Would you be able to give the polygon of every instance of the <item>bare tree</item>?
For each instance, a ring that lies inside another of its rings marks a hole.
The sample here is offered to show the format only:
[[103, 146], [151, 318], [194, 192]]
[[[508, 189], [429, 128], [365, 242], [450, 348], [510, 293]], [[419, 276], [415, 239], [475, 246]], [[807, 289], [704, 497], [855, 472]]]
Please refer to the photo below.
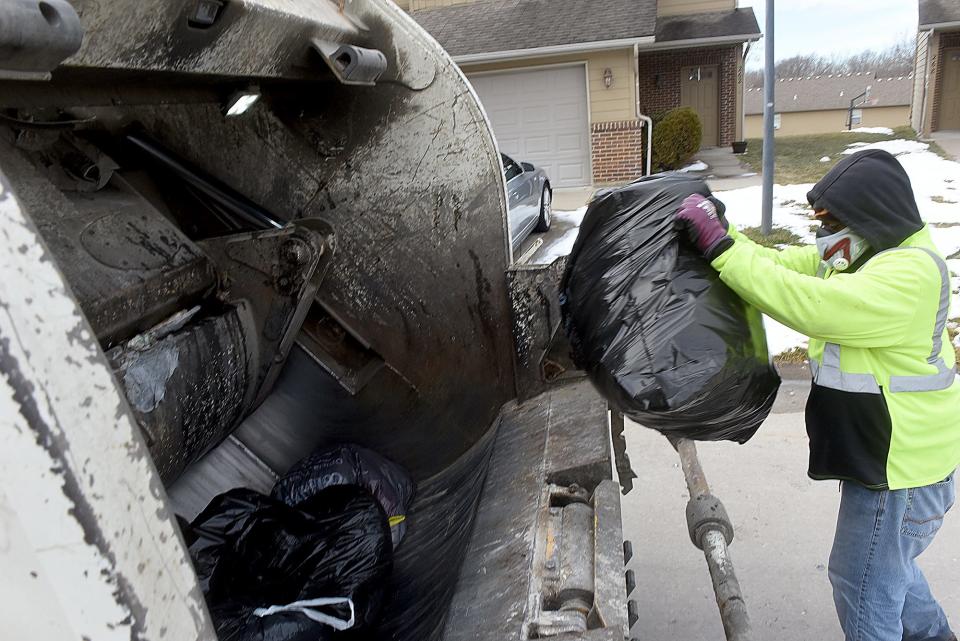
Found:
[[[810, 54], [794, 56], [776, 61], [776, 77], [781, 78], [792, 78], [822, 75], [870, 72], [879, 77], [887, 77], [908, 75], [913, 69], [914, 59], [914, 40], [912, 36], [907, 36], [900, 41], [884, 49], [878, 50], [868, 50], [847, 56], [824, 57]], [[763, 85], [763, 69], [748, 69], [745, 74], [745, 83], [748, 88], [757, 88]]]

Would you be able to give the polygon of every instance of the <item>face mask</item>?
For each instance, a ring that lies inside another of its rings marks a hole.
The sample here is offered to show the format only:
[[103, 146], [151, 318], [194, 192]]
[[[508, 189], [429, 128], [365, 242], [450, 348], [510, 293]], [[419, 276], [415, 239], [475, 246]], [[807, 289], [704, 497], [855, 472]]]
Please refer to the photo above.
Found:
[[837, 232], [821, 227], [816, 231], [816, 244], [822, 260], [830, 267], [837, 271], [844, 271], [866, 252], [869, 246], [865, 240], [856, 234], [849, 227]]

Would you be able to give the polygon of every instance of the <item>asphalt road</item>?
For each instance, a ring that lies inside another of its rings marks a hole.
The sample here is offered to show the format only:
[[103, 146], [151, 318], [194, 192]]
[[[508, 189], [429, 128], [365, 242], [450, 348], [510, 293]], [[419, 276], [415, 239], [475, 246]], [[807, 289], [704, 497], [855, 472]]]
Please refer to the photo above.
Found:
[[[713, 493], [722, 499], [735, 526], [735, 538], [730, 550], [758, 640], [801, 641], [839, 641], [843, 639], [835, 614], [826, 569], [839, 501], [837, 482], [813, 482], [806, 477], [807, 444], [802, 411], [808, 386], [803, 380], [786, 380], [774, 411], [755, 437], [743, 446], [732, 443], [698, 443], [700, 458]], [[638, 585], [632, 597], [638, 601], [640, 618], [631, 635], [642, 641], [722, 641], [724, 636], [703, 554], [689, 542], [684, 515], [687, 492], [676, 454], [664, 438], [654, 431], [629, 422], [626, 429], [629, 455], [638, 477], [634, 490], [623, 499], [624, 536], [633, 542], [634, 557], [631, 563]], [[933, 544], [919, 561], [946, 613], [960, 624], [960, 513], [951, 512]]]

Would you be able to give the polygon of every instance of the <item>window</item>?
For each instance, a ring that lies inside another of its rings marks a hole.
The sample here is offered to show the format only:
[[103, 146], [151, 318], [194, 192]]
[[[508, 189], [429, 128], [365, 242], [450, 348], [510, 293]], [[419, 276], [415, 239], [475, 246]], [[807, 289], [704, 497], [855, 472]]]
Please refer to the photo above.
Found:
[[851, 125], [860, 125], [862, 122], [862, 109], [853, 109], [851, 113]]
[[779, 130], [781, 126], [781, 114], [777, 113], [778, 114], [774, 114], [773, 121], [773, 125], [775, 130]]
[[523, 173], [522, 169], [517, 163], [507, 156], [503, 154], [501, 154], [505, 178], [507, 182], [519, 175]]

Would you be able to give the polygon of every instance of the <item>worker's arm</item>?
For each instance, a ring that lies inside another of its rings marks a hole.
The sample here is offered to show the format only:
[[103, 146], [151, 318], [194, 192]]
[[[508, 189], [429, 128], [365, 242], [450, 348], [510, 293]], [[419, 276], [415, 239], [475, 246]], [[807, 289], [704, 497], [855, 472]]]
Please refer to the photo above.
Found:
[[720, 272], [720, 278], [746, 301], [785, 325], [808, 336], [835, 343], [857, 347], [878, 347], [894, 345], [902, 341], [919, 310], [920, 279], [926, 268], [913, 266], [908, 261], [930, 261], [922, 252], [892, 252], [875, 257], [865, 268], [850, 274], [835, 274], [827, 280], [795, 272], [774, 260], [762, 248], [738, 238], [732, 245], [710, 263]]
[[764, 247], [756, 243], [743, 234], [730, 223], [727, 234], [738, 243], [747, 243], [755, 247], [758, 253], [781, 266], [795, 272], [812, 276], [817, 273], [821, 261], [819, 254], [815, 246], [810, 245], [790, 247], [780, 250]]

